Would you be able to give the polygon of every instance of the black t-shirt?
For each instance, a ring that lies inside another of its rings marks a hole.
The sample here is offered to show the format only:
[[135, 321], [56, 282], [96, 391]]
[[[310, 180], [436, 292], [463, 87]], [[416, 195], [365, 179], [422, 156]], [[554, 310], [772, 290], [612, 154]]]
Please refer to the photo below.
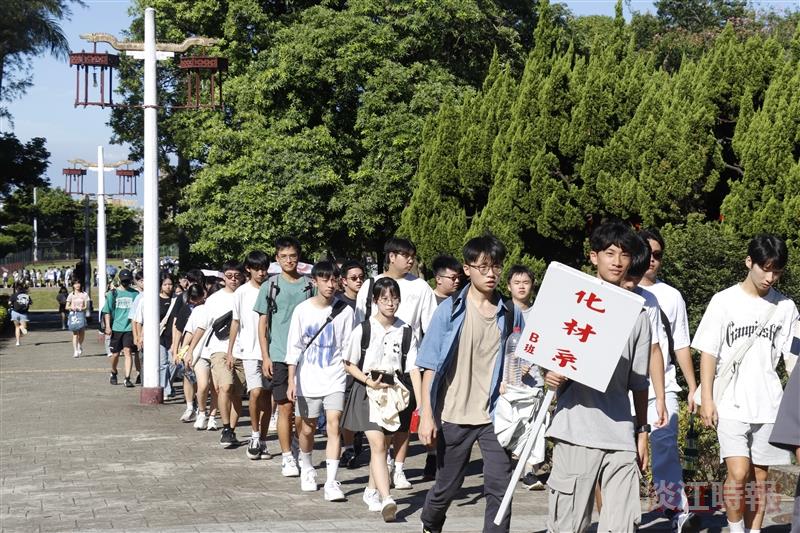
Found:
[[29, 295], [25, 292], [16, 292], [13, 293], [10, 301], [12, 305], [12, 309], [16, 312], [22, 314], [27, 313], [32, 302], [32, 300]]
[[[174, 320], [174, 314], [171, 314], [165, 325], [164, 331], [161, 335], [160, 340], [161, 345], [168, 348], [171, 346], [172, 338], [172, 328]], [[159, 296], [159, 320], [162, 322], [169, 309], [172, 299]], [[177, 307], [177, 298], [175, 304]]]
[[355, 311], [356, 309], [356, 300], [350, 298], [345, 295], [345, 293], [341, 293], [337, 295], [337, 298], [343, 301]]
[[179, 298], [173, 311], [174, 321], [175, 326], [179, 332], [183, 333], [193, 309], [193, 306], [185, 303], [181, 303]]

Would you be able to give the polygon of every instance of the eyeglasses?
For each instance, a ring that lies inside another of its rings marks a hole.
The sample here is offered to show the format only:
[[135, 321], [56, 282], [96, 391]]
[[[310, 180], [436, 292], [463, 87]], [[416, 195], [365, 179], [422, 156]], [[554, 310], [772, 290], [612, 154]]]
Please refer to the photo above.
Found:
[[401, 302], [399, 298], [390, 298], [382, 297], [378, 299], [378, 302], [385, 305], [391, 305], [389, 304], [397, 305]]
[[499, 275], [502, 271], [503, 268], [502, 265], [488, 265], [484, 264], [480, 265], [474, 265], [468, 264], [468, 266], [475, 269], [479, 271], [481, 275], [487, 275], [490, 269], [495, 275]]
[[401, 251], [399, 251], [394, 253], [403, 257], [407, 260], [413, 260], [416, 258], [416, 254], [412, 252], [412, 253]]
[[443, 275], [439, 275], [435, 277], [448, 279], [452, 281], [452, 282], [456, 282], [460, 279], [458, 275], [447, 276]]
[[239, 273], [234, 273], [236, 274], [224, 274], [225, 278], [229, 280], [239, 279], [243, 279], [244, 277], [243, 275]]
[[278, 256], [278, 260], [281, 261], [297, 260], [298, 258], [298, 254], [279, 254]]
[[347, 279], [351, 281], [363, 281], [365, 280], [365, 276], [363, 275], [359, 275], [361, 276], [348, 276]]
[[652, 258], [657, 261], [661, 261], [663, 256], [663, 250], [656, 250], [651, 253]]

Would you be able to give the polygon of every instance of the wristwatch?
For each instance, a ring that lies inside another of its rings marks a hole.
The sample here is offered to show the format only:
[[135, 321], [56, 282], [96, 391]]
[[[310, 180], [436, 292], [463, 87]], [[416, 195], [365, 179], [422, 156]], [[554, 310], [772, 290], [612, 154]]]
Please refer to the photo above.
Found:
[[645, 424], [643, 425], [638, 427], [635, 432], [636, 434], [645, 433], [649, 433], [651, 432], [651, 428], [650, 424]]

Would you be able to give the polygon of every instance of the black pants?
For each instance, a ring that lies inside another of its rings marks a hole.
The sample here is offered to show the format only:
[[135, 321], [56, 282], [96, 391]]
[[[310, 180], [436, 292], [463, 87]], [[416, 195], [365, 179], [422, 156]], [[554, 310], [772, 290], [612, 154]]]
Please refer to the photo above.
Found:
[[507, 486], [512, 476], [511, 455], [498, 442], [492, 424], [478, 425], [461, 425], [443, 422], [438, 435], [436, 480], [432, 488], [428, 491], [421, 517], [424, 526], [433, 531], [440, 531], [445, 521], [448, 508], [462, 486], [472, 447], [477, 440], [483, 459], [484, 493], [486, 503], [483, 533], [508, 532], [510, 528], [510, 506], [499, 526], [494, 524], [494, 519], [502, 501]]

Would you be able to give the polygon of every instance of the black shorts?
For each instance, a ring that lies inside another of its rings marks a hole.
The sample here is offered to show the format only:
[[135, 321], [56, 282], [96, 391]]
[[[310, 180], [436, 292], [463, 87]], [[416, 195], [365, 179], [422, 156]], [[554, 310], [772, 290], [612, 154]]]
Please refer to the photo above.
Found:
[[123, 348], [129, 348], [132, 353], [137, 351], [134, 343], [132, 331], [126, 332], [112, 331], [109, 348], [112, 354], [116, 354], [122, 352]]
[[288, 365], [283, 362], [273, 362], [272, 391], [273, 399], [278, 403], [285, 403], [288, 399], [287, 393], [288, 391]]

